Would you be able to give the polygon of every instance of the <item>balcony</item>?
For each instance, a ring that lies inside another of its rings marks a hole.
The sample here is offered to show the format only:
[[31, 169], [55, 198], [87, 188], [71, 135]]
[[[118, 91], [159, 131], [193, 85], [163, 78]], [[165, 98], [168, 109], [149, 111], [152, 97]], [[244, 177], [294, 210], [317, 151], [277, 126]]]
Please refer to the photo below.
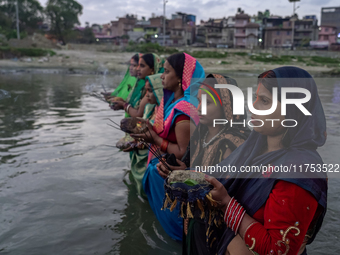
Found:
[[315, 29], [316, 31], [316, 29], [312, 27], [313, 28], [302, 28], [298, 27], [300, 28], [295, 28], [295, 31], [298, 32], [313, 32]]
[[332, 35], [336, 35], [336, 32], [334, 31], [329, 31], [327, 32], [321, 31], [317, 34], [322, 35], [327, 35], [331, 36]]
[[234, 37], [246, 37], [246, 33], [236, 33], [235, 32]]

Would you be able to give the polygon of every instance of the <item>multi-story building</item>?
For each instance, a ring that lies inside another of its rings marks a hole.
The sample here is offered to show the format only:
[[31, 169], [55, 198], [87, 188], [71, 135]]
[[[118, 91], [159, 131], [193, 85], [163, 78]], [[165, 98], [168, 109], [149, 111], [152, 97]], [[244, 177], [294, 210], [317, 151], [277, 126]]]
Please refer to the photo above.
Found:
[[196, 17], [194, 15], [178, 12], [172, 15], [172, 20], [166, 20], [166, 31], [165, 36], [163, 33], [163, 17], [156, 17], [150, 18], [151, 23], [147, 30], [155, 32], [157, 27], [157, 33], [154, 33], [150, 38], [151, 42], [154, 42], [163, 45], [163, 35], [165, 38], [165, 46], [176, 46], [189, 45], [193, 43], [196, 35], [195, 30], [195, 21]]
[[309, 15], [311, 16], [306, 16], [301, 20], [299, 20], [295, 21], [294, 26], [294, 46], [308, 46], [310, 41], [318, 40], [318, 33], [319, 31], [317, 23], [318, 21], [315, 15]]
[[234, 29], [235, 17], [227, 17], [229, 18], [214, 19], [210, 19], [206, 21], [201, 20], [200, 25], [196, 27], [196, 41], [199, 43], [203, 43], [209, 46], [217, 46], [219, 45], [225, 47], [232, 47], [234, 39]]
[[331, 44], [336, 43], [337, 39], [337, 28], [332, 26], [320, 26], [319, 29], [319, 41], [328, 41], [330, 45]]
[[330, 26], [323, 26], [319, 27], [319, 36], [317, 41], [312, 41], [310, 42], [310, 46], [314, 48], [327, 48], [329, 49], [332, 44], [336, 44], [337, 40], [337, 32], [336, 34], [337, 29], [336, 27]]
[[258, 36], [259, 24], [251, 22], [250, 21], [250, 16], [246, 14], [245, 15], [242, 10], [242, 12], [235, 15], [234, 39], [234, 46], [236, 47], [245, 48], [249, 48], [256, 47], [258, 44]]
[[337, 31], [337, 39], [340, 40], [340, 6], [336, 7], [325, 7], [321, 9], [321, 26], [329, 26], [336, 27]]
[[281, 47], [291, 47], [292, 43], [292, 24], [290, 20], [290, 18], [283, 18], [276, 16], [277, 17], [272, 17], [264, 18], [263, 20], [262, 41], [264, 48]]
[[125, 17], [122, 17], [120, 18], [116, 21], [111, 21], [111, 36], [115, 36], [114, 37], [118, 36], [120, 37], [124, 35], [128, 35], [129, 30], [130, 31], [133, 31], [133, 29], [135, 25], [137, 20], [136, 16], [127, 14]]
[[338, 7], [325, 7], [321, 9], [321, 26], [323, 27], [327, 26], [336, 27], [336, 34], [337, 34], [336, 38], [336, 42], [339, 43], [340, 43], [340, 6]]
[[[289, 48], [292, 46], [293, 38], [294, 36], [294, 46], [308, 46], [310, 41], [317, 40], [318, 36], [318, 29], [316, 16], [312, 15], [313, 16], [306, 16], [301, 20], [294, 20], [291, 18], [271, 17], [263, 19], [263, 29], [262, 36], [263, 44], [264, 48], [273, 48], [271, 47], [285, 48], [285, 47]], [[294, 31], [293, 28], [293, 23], [294, 25]]]

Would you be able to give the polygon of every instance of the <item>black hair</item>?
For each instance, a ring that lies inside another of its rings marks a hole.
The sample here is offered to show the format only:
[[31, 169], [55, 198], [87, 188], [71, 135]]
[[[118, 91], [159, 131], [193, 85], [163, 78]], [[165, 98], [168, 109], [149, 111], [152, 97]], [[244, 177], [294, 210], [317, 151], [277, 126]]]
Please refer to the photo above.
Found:
[[173, 67], [177, 76], [182, 80], [184, 65], [185, 61], [185, 57], [184, 53], [177, 53], [172, 55], [167, 58], [168, 63]]
[[264, 85], [264, 87], [272, 93], [273, 86], [274, 87], [278, 87], [278, 83], [276, 78], [277, 78], [275, 73], [271, 70], [270, 70], [263, 73], [258, 76], [258, 84], [260, 83]]
[[[149, 53], [142, 55], [142, 57], [141, 57], [145, 62], [151, 69], [154, 69], [154, 58], [153, 54]], [[156, 72], [155, 69], [154, 72]]]
[[133, 55], [131, 59], [133, 59], [138, 65], [139, 59], [139, 54], [134, 54], [136, 55]]

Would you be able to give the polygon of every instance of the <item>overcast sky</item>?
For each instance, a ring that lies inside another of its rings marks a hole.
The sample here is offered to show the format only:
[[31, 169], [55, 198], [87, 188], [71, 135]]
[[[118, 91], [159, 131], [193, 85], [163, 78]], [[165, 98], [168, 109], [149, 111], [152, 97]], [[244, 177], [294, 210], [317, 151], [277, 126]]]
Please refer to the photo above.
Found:
[[[181, 0], [168, 0], [166, 7], [166, 14], [167, 18], [171, 18], [171, 14], [179, 11], [191, 14], [196, 15], [196, 25], [201, 19], [206, 20], [209, 18], [218, 18], [227, 17], [235, 14], [238, 7], [241, 7], [249, 15], [257, 14], [257, 11], [263, 11], [268, 8], [272, 14], [283, 16], [291, 15], [293, 12], [293, 4], [286, 0], [248, 0], [244, 1], [236, 0], [189, 0], [185, 1]], [[123, 16], [126, 14], [137, 14], [139, 19], [143, 16], [149, 18], [153, 12], [157, 15], [163, 15], [163, 0], [78, 0], [79, 3], [83, 5], [83, 13], [80, 17], [80, 22], [84, 25], [86, 21], [92, 23], [104, 24]], [[296, 12], [301, 18], [305, 15], [317, 15], [320, 24], [321, 7], [330, 7], [339, 6], [339, 0], [302, 0], [295, 5], [299, 7]], [[47, 0], [39, 0], [45, 7]]]

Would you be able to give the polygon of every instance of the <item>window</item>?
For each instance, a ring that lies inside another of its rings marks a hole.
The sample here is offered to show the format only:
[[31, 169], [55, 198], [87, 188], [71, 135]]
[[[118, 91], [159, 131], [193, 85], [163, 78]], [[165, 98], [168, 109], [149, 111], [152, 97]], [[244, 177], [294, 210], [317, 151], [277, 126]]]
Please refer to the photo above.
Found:
[[325, 28], [325, 32], [328, 32], [329, 29], [327, 28]]
[[280, 31], [278, 31], [277, 30], [276, 35], [280, 35]]
[[287, 31], [287, 35], [290, 35], [290, 31]]

